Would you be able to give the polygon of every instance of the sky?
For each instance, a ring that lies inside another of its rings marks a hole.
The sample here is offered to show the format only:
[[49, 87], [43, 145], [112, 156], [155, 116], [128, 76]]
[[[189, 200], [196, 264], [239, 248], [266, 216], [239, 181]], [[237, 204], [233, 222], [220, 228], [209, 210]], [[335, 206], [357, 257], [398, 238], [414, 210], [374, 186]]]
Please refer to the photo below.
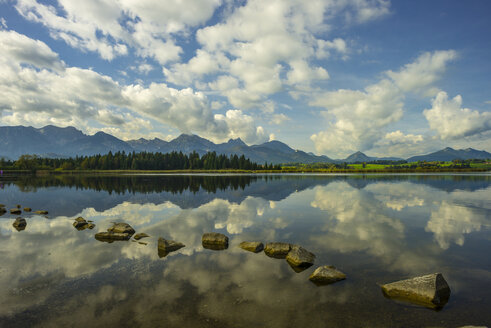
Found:
[[249, 145], [278, 139], [294, 148], [339, 159], [359, 150], [371, 156], [409, 156], [431, 152], [445, 147], [491, 149], [491, 0], [423, 0], [401, 1], [379, 0], [240, 0], [49, 0], [0, 0], [0, 126], [73, 126], [88, 134], [104, 131], [124, 140], [157, 137], [168, 141], [183, 133], [193, 133], [218, 143], [239, 137]]

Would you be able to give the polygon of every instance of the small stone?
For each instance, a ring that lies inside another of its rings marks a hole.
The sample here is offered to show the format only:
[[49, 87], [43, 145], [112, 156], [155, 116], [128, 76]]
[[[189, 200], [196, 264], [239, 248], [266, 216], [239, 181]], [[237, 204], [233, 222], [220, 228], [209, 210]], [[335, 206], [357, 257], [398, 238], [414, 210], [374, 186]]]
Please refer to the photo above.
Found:
[[179, 242], [178, 242], [171, 240], [167, 240], [163, 238], [160, 237], [158, 240], [158, 254], [160, 258], [167, 256], [170, 252], [174, 252], [186, 246], [185, 245]]
[[148, 245], [147, 244], [146, 242], [138, 242], [138, 244], [144, 245]]
[[245, 250], [252, 252], [257, 253], [261, 252], [264, 248], [264, 246], [262, 242], [251, 242], [243, 241], [245, 242], [241, 242], [239, 246], [240, 247]]
[[334, 283], [338, 281], [346, 279], [346, 275], [340, 271], [339, 271], [333, 266], [326, 265], [317, 268], [314, 272], [310, 275], [309, 280], [318, 285], [326, 285]]
[[87, 228], [89, 229], [93, 229], [95, 226], [95, 224], [93, 223], [88, 223]]
[[19, 209], [22, 207], [20, 206], [22, 205], [18, 204], [15, 206]]
[[135, 237], [132, 237], [136, 240], [139, 240], [146, 237], [151, 237], [148, 234], [144, 233], [139, 233], [133, 236]]
[[39, 210], [34, 212], [36, 214], [43, 215], [47, 215], [48, 213], [48, 211], [43, 210]]
[[228, 238], [226, 235], [219, 233], [211, 232], [213, 233], [207, 233], [203, 234], [202, 239], [202, 243], [212, 244], [223, 245], [228, 244]]
[[297, 245], [294, 245], [291, 249], [289, 253], [287, 254], [286, 259], [289, 264], [294, 267], [307, 268], [313, 265], [314, 264], [315, 256], [314, 254], [308, 251], [302, 247]]
[[441, 309], [448, 301], [451, 292], [449, 287], [442, 274], [440, 273], [436, 273], [428, 275], [421, 276], [386, 284], [381, 286], [384, 295], [389, 298], [408, 302], [436, 310]]
[[87, 228], [88, 228], [88, 223], [84, 218], [80, 217], [79, 217], [75, 219], [75, 222], [73, 222], [73, 226], [79, 231], [84, 230]]
[[123, 240], [128, 240], [131, 238], [131, 234], [127, 233], [111, 232], [100, 232], [96, 234], [95, 235], [95, 239], [101, 241], [110, 243], [114, 241]]
[[18, 208], [14, 208], [10, 210], [10, 214], [17, 214], [15, 215], [21, 214], [22, 211]]
[[288, 243], [278, 242], [275, 242], [271, 243], [267, 243], [264, 248], [264, 251], [267, 256], [275, 258], [284, 259], [290, 251], [292, 247], [292, 245]]
[[113, 223], [113, 226], [107, 229], [108, 232], [121, 233], [125, 233], [130, 234], [131, 237], [135, 232], [135, 231], [129, 224], [122, 222], [120, 223]]
[[14, 221], [13, 226], [17, 231], [20, 231], [25, 230], [27, 223], [25, 219], [20, 217], [19, 217]]
[[30, 212], [33, 210], [29, 207], [24, 207], [23, 211], [24, 209], [24, 212]]

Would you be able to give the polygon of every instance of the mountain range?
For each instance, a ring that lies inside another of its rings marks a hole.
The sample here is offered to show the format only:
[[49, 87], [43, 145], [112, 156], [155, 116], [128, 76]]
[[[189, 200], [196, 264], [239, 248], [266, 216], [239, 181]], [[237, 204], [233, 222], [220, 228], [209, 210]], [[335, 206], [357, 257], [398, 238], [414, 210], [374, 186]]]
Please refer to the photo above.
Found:
[[[370, 157], [358, 151], [344, 159], [332, 159], [326, 156], [319, 156], [299, 150], [295, 150], [284, 143], [274, 140], [262, 144], [248, 146], [240, 138], [232, 139], [225, 143], [217, 144], [196, 135], [182, 134], [174, 140], [167, 141], [156, 138], [150, 140], [142, 138], [135, 140], [124, 141], [103, 132], [98, 132], [93, 135], [87, 135], [73, 127], [58, 127], [49, 125], [42, 128], [38, 128], [19, 126], [8, 126], [0, 127], [0, 157], [11, 159], [16, 159], [23, 154], [34, 154], [45, 157], [69, 157], [100, 154], [119, 151], [132, 152], [159, 152], [166, 153], [174, 151], [189, 153], [195, 151], [201, 155], [214, 151], [220, 154], [232, 154], [243, 155], [256, 163], [314, 163], [318, 162], [341, 163], [370, 162], [380, 160], [400, 161], [405, 159], [394, 157]], [[447, 148], [430, 154], [410, 157], [407, 162], [422, 161], [450, 161], [456, 159], [484, 159], [491, 158], [491, 153], [470, 148], [459, 150]]]

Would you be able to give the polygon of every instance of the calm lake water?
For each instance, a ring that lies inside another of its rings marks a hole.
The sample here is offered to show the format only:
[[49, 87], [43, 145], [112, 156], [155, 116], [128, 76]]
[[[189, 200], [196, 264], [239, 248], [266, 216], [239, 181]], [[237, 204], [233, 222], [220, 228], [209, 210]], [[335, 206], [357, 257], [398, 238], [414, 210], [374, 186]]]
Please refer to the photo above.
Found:
[[[17, 204], [37, 210], [49, 210], [48, 216], [26, 213], [20, 215], [28, 220], [26, 229], [18, 232], [12, 225], [17, 215], [4, 214], [0, 219], [0, 327], [338, 327], [457, 327], [465, 325], [491, 325], [491, 175], [295, 175], [233, 176], [189, 175], [173, 176], [151, 175], [104, 177], [0, 177], [0, 202], [10, 209]], [[441, 271], [451, 289], [450, 300], [441, 311], [435, 311], [383, 297], [379, 284]], [[244, 251], [237, 246], [241, 241], [284, 242], [299, 244], [317, 255], [315, 265], [298, 274], [283, 260]], [[137, 232], [144, 232], [152, 236], [141, 240], [148, 245], [130, 241], [100, 242], [94, 238], [95, 233], [109, 228], [112, 222], [128, 222]], [[317, 266], [330, 264], [347, 274], [347, 280], [326, 286], [316, 286], [307, 279]], [[206, 232], [222, 232], [230, 237], [229, 249], [220, 251], [203, 249], [200, 236]], [[181, 242], [187, 246], [160, 259], [157, 249], [158, 236]], [[95, 222], [95, 229], [78, 231], [72, 225], [78, 215]]]

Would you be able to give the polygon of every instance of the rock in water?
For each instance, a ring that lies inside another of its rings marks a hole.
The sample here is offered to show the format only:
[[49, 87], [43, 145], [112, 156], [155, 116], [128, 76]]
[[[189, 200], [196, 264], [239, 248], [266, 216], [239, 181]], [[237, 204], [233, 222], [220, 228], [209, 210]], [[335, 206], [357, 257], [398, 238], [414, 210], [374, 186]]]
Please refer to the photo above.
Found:
[[228, 238], [226, 235], [219, 233], [205, 233], [202, 237], [202, 246], [207, 249], [218, 250], [223, 250], [228, 248]]
[[450, 288], [440, 272], [432, 274], [399, 281], [387, 284], [381, 286], [384, 295], [389, 298], [409, 302], [429, 308], [434, 309], [441, 309], [447, 303], [450, 296]]
[[3, 215], [7, 212], [4, 207], [0, 207], [0, 216]]
[[144, 233], [139, 233], [133, 236], [135, 237], [132, 237], [136, 240], [139, 240], [146, 237], [151, 237], [148, 234]]
[[10, 209], [10, 214], [17, 214], [15, 215], [21, 214], [21, 210], [17, 208], [12, 208], [14, 209]]
[[158, 240], [158, 254], [161, 258], [166, 256], [171, 252], [176, 251], [184, 247], [185, 247], [185, 245], [179, 242], [174, 241], [165, 239], [160, 237]]
[[243, 249], [248, 251], [256, 253], [261, 252], [264, 248], [264, 246], [262, 242], [251, 242], [243, 241], [245, 242], [241, 242], [239, 246]]
[[292, 266], [295, 267], [303, 268], [307, 268], [313, 265], [315, 259], [315, 255], [302, 247], [297, 245], [294, 245], [288, 253], [286, 257], [287, 262]]
[[107, 232], [100, 232], [95, 235], [95, 238], [100, 241], [108, 242], [112, 242], [116, 240], [129, 240], [135, 231], [129, 224], [125, 223], [113, 223], [113, 226], [107, 229]]
[[79, 217], [75, 219], [75, 222], [73, 222], [73, 226], [79, 231], [84, 230], [87, 228], [88, 228], [88, 223], [83, 217]]
[[99, 241], [111, 243], [111, 242], [121, 240], [128, 240], [131, 238], [131, 234], [127, 233], [111, 232], [100, 232], [95, 234], [95, 239], [99, 240]]
[[20, 217], [19, 217], [14, 221], [13, 226], [17, 231], [20, 231], [25, 230], [27, 223], [25, 219]]
[[264, 251], [267, 256], [275, 258], [284, 259], [290, 251], [292, 247], [292, 245], [288, 243], [278, 242], [275, 242], [271, 243], [267, 243], [264, 248]]
[[30, 212], [33, 210], [29, 207], [24, 207], [23, 211], [24, 209], [24, 212]]
[[317, 268], [310, 276], [308, 279], [317, 285], [326, 285], [331, 284], [338, 281], [346, 279], [346, 275], [340, 271], [339, 271], [333, 266], [326, 265]]
[[113, 226], [107, 229], [108, 232], [121, 233], [125, 233], [130, 234], [131, 237], [135, 232], [135, 231], [129, 224], [120, 222], [122, 223], [113, 223]]
[[48, 213], [48, 211], [43, 210], [39, 210], [34, 212], [36, 214], [43, 215], [47, 215]]

